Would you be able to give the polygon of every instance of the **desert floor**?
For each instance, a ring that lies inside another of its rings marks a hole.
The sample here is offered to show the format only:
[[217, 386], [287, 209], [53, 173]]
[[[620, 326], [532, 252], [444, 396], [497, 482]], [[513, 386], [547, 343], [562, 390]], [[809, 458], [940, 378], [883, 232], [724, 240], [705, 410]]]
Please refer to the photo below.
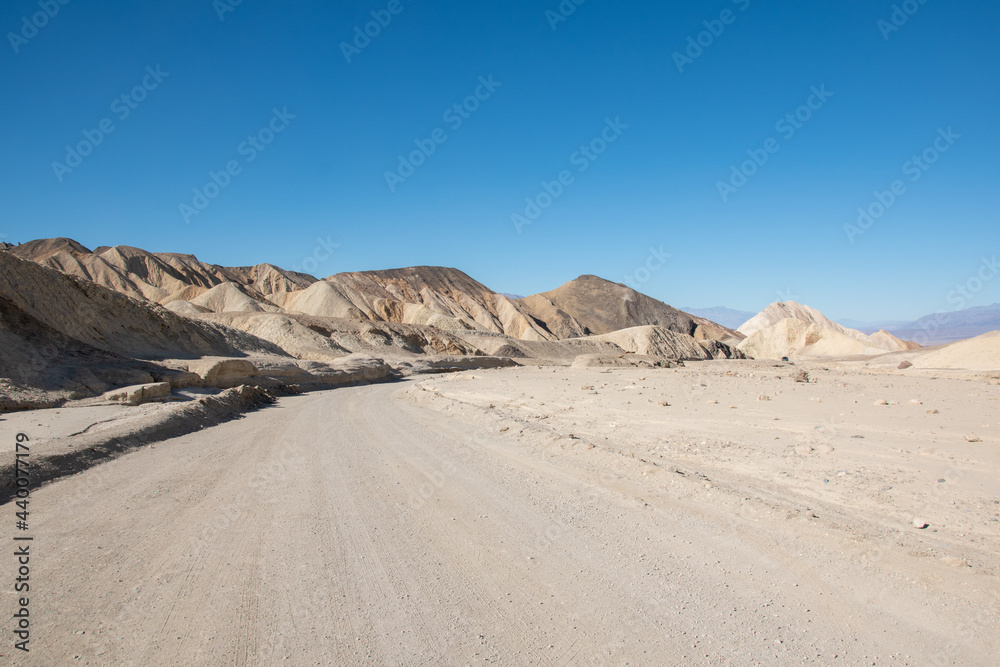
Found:
[[[327, 665], [528, 664], [545, 665], [996, 664], [1000, 618], [1000, 387], [987, 378], [958, 379], [806, 366], [814, 382], [793, 382], [794, 366], [761, 362], [703, 362], [676, 369], [521, 368], [442, 375], [289, 397], [236, 421], [151, 446], [32, 492], [32, 652], [14, 658], [25, 665]], [[121, 418], [117, 408], [76, 414], [70, 409], [9, 415], [0, 425], [6, 441], [18, 430], [71, 434], [97, 420]], [[7, 584], [0, 613], [10, 619], [15, 595]], [[14, 652], [6, 641], [0, 650], [5, 662]], [[14, 505], [2, 508], [13, 524]]]

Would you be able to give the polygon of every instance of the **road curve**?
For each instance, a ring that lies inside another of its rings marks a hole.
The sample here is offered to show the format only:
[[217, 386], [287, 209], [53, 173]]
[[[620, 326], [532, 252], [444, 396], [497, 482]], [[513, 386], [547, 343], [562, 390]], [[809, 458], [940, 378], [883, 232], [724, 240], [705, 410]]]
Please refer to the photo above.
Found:
[[[153, 446], [33, 492], [32, 651], [24, 655], [5, 643], [0, 652], [23, 665], [621, 665], [828, 663], [904, 664], [891, 637], [857, 622], [837, 599], [825, 596], [811, 573], [798, 570], [792, 554], [783, 554], [678, 503], [648, 502], [601, 480], [511, 445], [507, 440], [404, 400], [405, 383], [341, 389], [289, 398], [230, 423]], [[13, 606], [13, 591], [6, 589], [4, 611]]]

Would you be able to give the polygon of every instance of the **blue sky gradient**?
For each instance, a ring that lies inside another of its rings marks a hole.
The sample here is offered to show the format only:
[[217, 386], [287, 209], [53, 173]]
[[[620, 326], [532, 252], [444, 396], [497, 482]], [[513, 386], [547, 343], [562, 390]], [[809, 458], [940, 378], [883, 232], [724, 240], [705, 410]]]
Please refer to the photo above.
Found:
[[[756, 310], [780, 298], [795, 298], [840, 319], [904, 320], [957, 307], [948, 297], [997, 253], [1000, 45], [996, 2], [911, 1], [894, 2], [612, 2], [588, 0], [559, 16], [559, 0], [450, 3], [409, 0], [340, 3], [212, 0], [154, 5], [130, 2], [41, 0], [53, 15], [26, 27], [41, 10], [39, 1], [11, 0], [0, 9], [0, 85], [6, 151], [0, 165], [1, 232], [9, 242], [68, 235], [89, 246], [127, 244], [155, 251], [191, 252], [207, 262], [241, 266], [265, 261], [317, 274], [424, 264], [457, 266], [496, 290], [524, 294], [547, 290], [586, 272], [625, 282], [668, 303]], [[68, 172], [67, 153], [103, 123], [115, 128]], [[895, 180], [901, 194], [865, 229], [855, 228], [859, 207], [878, 211], [876, 192], [890, 192]], [[402, 182], [386, 183], [417, 143], [435, 148]], [[966, 308], [1000, 301], [1000, 279], [988, 279], [964, 302]], [[511, 221], [544, 192], [560, 192], [530, 225]], [[753, 174], [723, 198], [718, 187], [755, 154], [768, 160], [744, 167]], [[611, 121], [620, 132], [601, 154], [581, 152]], [[367, 24], [379, 18], [388, 23], [362, 48], [344, 49]], [[224, 186], [212, 200], [197, 200], [214, 173]], [[914, 171], [905, 164], [929, 148], [936, 161]], [[793, 135], [777, 122], [799, 111]], [[267, 134], [277, 109], [282, 131]], [[821, 102], [813, 88], [833, 94]]]

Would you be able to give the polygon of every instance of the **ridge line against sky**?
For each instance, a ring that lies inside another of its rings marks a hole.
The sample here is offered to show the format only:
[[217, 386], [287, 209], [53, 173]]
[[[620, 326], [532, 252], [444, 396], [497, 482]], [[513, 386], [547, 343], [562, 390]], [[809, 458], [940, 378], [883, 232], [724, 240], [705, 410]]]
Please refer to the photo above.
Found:
[[703, 303], [756, 312], [772, 301], [795, 299], [836, 318], [870, 321], [902, 320], [1000, 301], [996, 221], [1000, 45], [996, 2], [874, 2], [856, 6], [721, 0], [689, 6], [529, 0], [442, 8], [410, 0], [289, 5], [273, 1], [145, 6], [106, 1], [53, 3], [15, 0], [0, 7], [0, 86], [16, 103], [3, 106], [9, 159], [0, 163], [0, 240], [11, 242], [65, 235], [89, 246], [126, 244], [152, 251], [184, 252], [223, 266], [270, 263], [289, 269], [315, 261], [314, 275], [416, 265], [456, 266], [494, 290], [521, 294], [548, 290], [582, 274], [597, 274], [669, 303]]

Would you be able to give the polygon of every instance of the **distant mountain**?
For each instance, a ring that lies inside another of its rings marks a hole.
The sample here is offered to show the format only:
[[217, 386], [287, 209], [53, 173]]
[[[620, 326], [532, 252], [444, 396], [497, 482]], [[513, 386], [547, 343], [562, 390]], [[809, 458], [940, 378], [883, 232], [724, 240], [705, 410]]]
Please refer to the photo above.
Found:
[[322, 280], [267, 264], [250, 267], [229, 267], [207, 264], [188, 254], [154, 253], [128, 246], [102, 247], [91, 250], [71, 239], [54, 237], [0, 248], [3, 254], [16, 256], [50, 269], [94, 283], [138, 300], [158, 303], [174, 313], [194, 318], [222, 315], [255, 335], [267, 331], [261, 323], [270, 322], [269, 339], [276, 337], [279, 325], [298, 330], [285, 316], [339, 319], [430, 327], [435, 331], [476, 331], [502, 335], [523, 341], [546, 342], [606, 333], [639, 326], [659, 326], [702, 342], [732, 340], [734, 345], [742, 336], [709, 320], [691, 316], [628, 287], [593, 276], [583, 276], [545, 294], [516, 298], [495, 292], [455, 268], [426, 266], [336, 274]]
[[521, 340], [555, 340], [554, 336], [516, 301], [494, 292], [458, 269], [443, 267], [418, 266], [398, 269], [335, 274], [301, 291], [270, 295], [270, 300], [287, 311], [319, 316], [426, 325], [453, 330], [479, 330], [505, 334]]
[[153, 253], [129, 246], [99, 247], [92, 251], [72, 239], [53, 238], [37, 240], [3, 248], [6, 252], [49, 268], [85, 279], [117, 292], [164, 305], [179, 299], [189, 300], [223, 283], [231, 283], [242, 286], [256, 299], [262, 300], [273, 294], [305, 289], [317, 280], [312, 276], [280, 269], [268, 264], [246, 267], [225, 267], [203, 263], [191, 254]]
[[738, 331], [748, 337], [737, 347], [748, 355], [755, 358], [775, 358], [799, 356], [868, 356], [919, 348], [915, 343], [902, 340], [885, 331], [879, 331], [871, 335], [867, 335], [857, 330], [845, 327], [831, 320], [814, 308], [791, 301], [774, 303], [739, 327]]
[[730, 329], [736, 329], [757, 314], [753, 312], [736, 310], [725, 307], [720, 306], [708, 308], [698, 308], [682, 307], [681, 310], [692, 315], [710, 320]]
[[547, 328], [559, 338], [599, 335], [639, 326], [658, 326], [677, 333], [689, 335], [701, 340], [709, 339], [738, 341], [742, 338], [737, 333], [708, 320], [692, 316], [622, 284], [612, 282], [593, 275], [583, 275], [549, 292], [532, 295], [519, 301], [537, 321], [545, 322]]
[[992, 331], [1000, 330], [1000, 302], [990, 305], [949, 312], [932, 314], [890, 330], [894, 335], [916, 341], [926, 345], [936, 345], [974, 337]]

